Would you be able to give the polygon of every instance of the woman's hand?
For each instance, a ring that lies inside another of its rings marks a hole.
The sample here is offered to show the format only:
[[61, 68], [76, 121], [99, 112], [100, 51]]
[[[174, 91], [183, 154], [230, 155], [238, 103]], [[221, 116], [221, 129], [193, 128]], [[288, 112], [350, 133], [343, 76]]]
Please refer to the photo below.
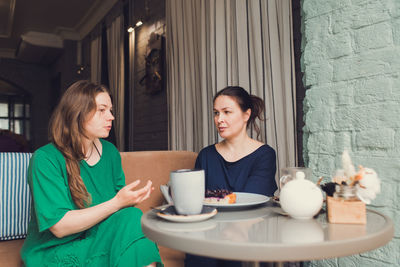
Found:
[[146, 185], [142, 188], [137, 190], [133, 190], [140, 184], [140, 180], [138, 180], [128, 185], [127, 185], [120, 190], [115, 197], [110, 200], [88, 208], [68, 211], [63, 218], [50, 228], [50, 231], [59, 238], [72, 234], [86, 230], [105, 219], [112, 214], [123, 208], [135, 205], [143, 201], [148, 198], [154, 189], [151, 181], [148, 181]]
[[120, 209], [123, 208], [136, 205], [149, 198], [149, 197], [151, 193], [154, 189], [154, 187], [152, 187], [152, 181], [149, 180], [145, 186], [139, 189], [135, 190], [138, 185], [140, 184], [140, 180], [137, 180], [127, 185], [120, 190], [114, 198], [114, 199], [117, 203], [117, 204]]

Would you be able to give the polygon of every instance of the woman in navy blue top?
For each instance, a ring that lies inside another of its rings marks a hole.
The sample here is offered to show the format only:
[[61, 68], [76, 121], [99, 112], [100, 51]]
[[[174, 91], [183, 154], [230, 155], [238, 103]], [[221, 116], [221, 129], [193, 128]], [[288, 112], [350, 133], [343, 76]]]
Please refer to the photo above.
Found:
[[275, 165], [276, 159], [275, 152], [269, 145], [262, 145], [254, 151], [240, 159], [236, 161], [232, 162], [225, 160], [223, 156], [218, 152], [214, 144], [203, 149], [198, 156], [196, 163], [196, 168], [203, 169], [205, 170], [206, 183], [206, 188], [211, 190], [218, 189], [228, 189], [237, 192], [245, 192], [261, 194], [269, 196], [272, 196], [277, 188], [275, 180], [275, 173], [276, 169]]
[[[228, 189], [235, 192], [245, 192], [262, 194], [268, 196], [272, 196], [277, 189], [275, 180], [276, 164], [276, 155], [274, 149], [267, 145], [257, 140], [251, 138], [247, 133], [247, 129], [252, 128], [256, 131], [258, 138], [260, 131], [254, 120], [262, 118], [262, 113], [264, 109], [264, 101], [258, 97], [253, 95], [249, 95], [243, 88], [236, 86], [229, 86], [218, 92], [214, 97], [214, 122], [219, 134], [224, 140], [214, 145], [209, 146], [200, 151], [196, 161], [196, 168], [205, 169], [206, 185], [206, 189]], [[205, 266], [209, 267], [234, 266], [241, 266], [241, 262], [220, 260], [196, 256], [187, 254], [185, 262], [185, 267]]]

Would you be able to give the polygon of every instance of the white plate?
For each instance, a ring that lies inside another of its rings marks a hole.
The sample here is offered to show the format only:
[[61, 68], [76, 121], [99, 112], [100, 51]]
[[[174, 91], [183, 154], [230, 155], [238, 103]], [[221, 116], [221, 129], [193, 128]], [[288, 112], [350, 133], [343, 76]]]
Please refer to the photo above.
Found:
[[250, 207], [268, 202], [270, 198], [266, 196], [259, 194], [252, 193], [238, 192], [234, 192], [236, 195], [236, 203], [229, 204], [223, 203], [204, 203], [204, 205], [209, 206], [216, 207], [221, 208], [219, 207], [226, 208]]
[[164, 210], [168, 211], [169, 213], [170, 214], [166, 214], [159, 212], [156, 213], [157, 216], [166, 220], [176, 222], [196, 222], [206, 220], [216, 215], [217, 213], [217, 209], [215, 208], [204, 206], [201, 214], [193, 215], [180, 215], [175, 213], [175, 210], [173, 206], [167, 206]]

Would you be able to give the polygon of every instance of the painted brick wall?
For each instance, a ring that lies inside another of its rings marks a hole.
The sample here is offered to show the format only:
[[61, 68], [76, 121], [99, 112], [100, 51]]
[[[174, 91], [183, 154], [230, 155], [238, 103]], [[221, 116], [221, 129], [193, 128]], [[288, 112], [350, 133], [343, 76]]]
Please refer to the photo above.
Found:
[[[321, 176], [330, 177], [335, 169], [340, 167], [340, 155], [344, 149], [348, 149], [355, 164], [367, 166], [375, 169], [382, 181], [382, 192], [369, 207], [385, 214], [392, 218], [396, 226], [400, 225], [400, 149], [400, 0], [302, 0], [302, 70], [304, 74], [303, 82], [307, 89], [304, 104], [305, 119], [304, 136], [304, 158], [306, 165], [313, 169], [314, 178]], [[310, 266], [400, 266], [400, 226], [395, 229], [395, 238], [387, 245], [375, 251], [349, 257], [312, 262]]]

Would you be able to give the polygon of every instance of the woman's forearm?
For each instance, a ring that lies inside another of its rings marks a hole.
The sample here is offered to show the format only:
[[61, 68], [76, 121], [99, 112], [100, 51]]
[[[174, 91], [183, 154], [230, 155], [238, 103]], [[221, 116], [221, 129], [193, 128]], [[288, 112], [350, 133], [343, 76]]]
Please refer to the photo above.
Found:
[[115, 197], [113, 199], [91, 207], [83, 209], [69, 211], [65, 214], [63, 218], [50, 228], [50, 230], [56, 237], [60, 238], [76, 233], [81, 232], [90, 228], [107, 218], [114, 213], [120, 209], [121, 207]]
[[144, 187], [136, 190], [137, 185], [141, 182], [137, 180], [125, 186], [112, 198], [108, 201], [102, 203], [88, 208], [68, 211], [61, 220], [51, 227], [50, 230], [56, 237], [60, 238], [89, 229], [119, 210], [125, 207], [133, 206], [147, 199], [154, 189], [150, 180]]

